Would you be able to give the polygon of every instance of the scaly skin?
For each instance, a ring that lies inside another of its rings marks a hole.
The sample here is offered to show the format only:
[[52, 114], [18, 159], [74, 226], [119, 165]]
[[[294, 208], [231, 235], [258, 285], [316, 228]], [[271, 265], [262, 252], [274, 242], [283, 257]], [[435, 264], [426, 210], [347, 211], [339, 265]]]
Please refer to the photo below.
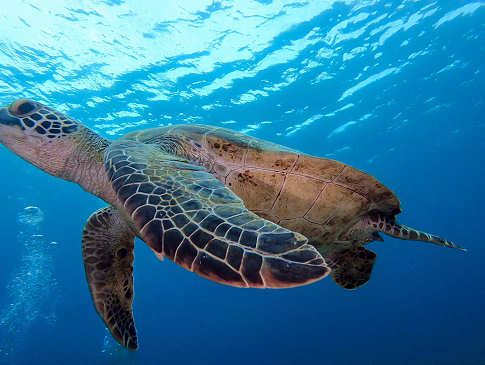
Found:
[[[17, 109], [25, 100], [20, 100], [5, 108], [0, 108], [0, 142], [20, 157], [52, 175], [79, 184], [84, 190], [99, 197], [108, 203], [113, 204], [115, 197], [114, 192], [107, 178], [103, 163], [104, 151], [109, 144], [109, 142], [79, 123], [61, 113], [40, 104], [29, 101], [37, 108], [29, 113], [22, 113]], [[43, 127], [44, 122], [47, 127]]]
[[114, 192], [107, 178], [106, 172], [103, 163], [104, 151], [108, 144], [107, 141], [82, 125], [78, 132], [74, 135], [67, 137], [72, 139], [72, 143], [75, 147], [65, 160], [65, 163], [61, 171], [64, 176], [58, 176], [78, 184], [86, 191], [97, 196], [112, 206], [116, 200]]

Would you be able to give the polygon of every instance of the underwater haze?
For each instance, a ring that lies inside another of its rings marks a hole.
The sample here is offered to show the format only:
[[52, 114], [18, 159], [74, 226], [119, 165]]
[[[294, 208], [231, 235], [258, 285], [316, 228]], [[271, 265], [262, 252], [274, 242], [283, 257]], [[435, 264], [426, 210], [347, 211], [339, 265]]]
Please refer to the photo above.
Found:
[[135, 284], [134, 313], [140, 348], [136, 353], [124, 349], [112, 339], [94, 308], [85, 279], [81, 250], [81, 231], [89, 215], [106, 204], [74, 184], [49, 176], [0, 146], [0, 219], [2, 231], [2, 263], [0, 267], [0, 364], [485, 364], [485, 282], [483, 229], [485, 217], [485, 2], [460, 0], [418, 1], [344, 0], [243, 1], [183, 0], [4, 0], [0, 10], [0, 107], [20, 98], [30, 98], [64, 112], [110, 140], [138, 129], [186, 123], [205, 124], [229, 128], [314, 155], [339, 160], [373, 175], [396, 193], [404, 211], [397, 217], [400, 222], [441, 236], [469, 249], [463, 252], [430, 244], [389, 238], [366, 246], [378, 254], [371, 279], [361, 288], [348, 291], [335, 284], [329, 277], [307, 286], [282, 290], [243, 289], [224, 286], [199, 277], [168, 260], [160, 261], [140, 239], [135, 242], [134, 280]]

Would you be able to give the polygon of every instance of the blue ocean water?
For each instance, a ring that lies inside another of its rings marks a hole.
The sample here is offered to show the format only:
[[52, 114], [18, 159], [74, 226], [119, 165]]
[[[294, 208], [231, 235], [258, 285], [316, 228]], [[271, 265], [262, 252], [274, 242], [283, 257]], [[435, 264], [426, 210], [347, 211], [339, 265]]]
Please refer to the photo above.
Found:
[[49, 176], [1, 147], [0, 212], [3, 241], [0, 271], [0, 364], [252, 364], [485, 364], [485, 287], [483, 234], [485, 197], [485, 142], [485, 1], [398, 1], [360, 0], [233, 1], [35, 0], [10, 0], [0, 9], [0, 106], [19, 98], [33, 98], [70, 115], [106, 138], [115, 139], [136, 129], [183, 123], [201, 123], [234, 129], [312, 154], [342, 161], [373, 175], [392, 189], [402, 201], [401, 223], [441, 235], [469, 249], [466, 253], [427, 244], [388, 238], [368, 246], [378, 255], [371, 280], [358, 290], [345, 291], [328, 278], [307, 286], [285, 290], [236, 289], [207, 281], [167, 260], [160, 262], [143, 242], [136, 240], [134, 313], [141, 348], [135, 353], [124, 350], [112, 340], [94, 310], [85, 280], [80, 247], [81, 232], [87, 216], [106, 204], [75, 185]]

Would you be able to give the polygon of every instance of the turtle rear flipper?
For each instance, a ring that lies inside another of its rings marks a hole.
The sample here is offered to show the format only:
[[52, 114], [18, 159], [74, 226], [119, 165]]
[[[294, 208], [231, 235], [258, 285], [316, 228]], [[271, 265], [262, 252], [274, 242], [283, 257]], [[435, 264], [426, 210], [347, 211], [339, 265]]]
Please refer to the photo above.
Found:
[[327, 263], [331, 268], [331, 272], [330, 275], [336, 283], [346, 289], [355, 289], [366, 283], [370, 278], [376, 257], [376, 253], [361, 246], [357, 246], [324, 255]]
[[435, 235], [417, 230], [413, 228], [400, 224], [396, 222], [394, 216], [389, 216], [380, 212], [374, 211], [363, 217], [355, 226], [353, 226], [361, 229], [370, 230], [374, 232], [381, 232], [392, 237], [404, 240], [420, 241], [432, 243], [440, 246], [458, 249], [466, 252], [466, 249], [451, 242]]
[[138, 347], [136, 331], [132, 313], [133, 291], [132, 262], [133, 264], [134, 235], [120, 216], [118, 211], [110, 206], [94, 212], [85, 225], [82, 237], [82, 250], [87, 281], [96, 310], [103, 320], [113, 336], [119, 343], [131, 350], [136, 350]]
[[[156, 145], [121, 140], [112, 143], [108, 148], [105, 155], [106, 170], [118, 199], [120, 208], [133, 223], [138, 235], [148, 244], [159, 258], [165, 256], [185, 268], [211, 280], [224, 284], [241, 287], [279, 288], [304, 285], [320, 279], [328, 274], [329, 269], [316, 249], [308, 243], [304, 236], [261, 218], [246, 209], [242, 201], [225, 185], [203, 168], [191, 163], [187, 159], [166, 152]], [[166, 145], [169, 152], [172, 145]]]

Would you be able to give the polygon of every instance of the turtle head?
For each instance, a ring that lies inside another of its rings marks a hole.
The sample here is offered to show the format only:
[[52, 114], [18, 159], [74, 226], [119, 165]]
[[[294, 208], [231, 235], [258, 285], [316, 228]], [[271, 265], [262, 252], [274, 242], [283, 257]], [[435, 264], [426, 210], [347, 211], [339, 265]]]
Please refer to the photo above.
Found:
[[63, 114], [35, 101], [23, 99], [12, 102], [8, 107], [0, 108], [0, 142], [22, 158], [55, 176], [63, 177], [63, 170], [75, 147], [76, 135], [87, 129], [77, 122]]
[[26, 99], [20, 99], [15, 101], [5, 108], [0, 108], [0, 124], [4, 126], [10, 126], [24, 132], [25, 134], [48, 139], [59, 139], [78, 130], [79, 123], [59, 112], [38, 102]]

